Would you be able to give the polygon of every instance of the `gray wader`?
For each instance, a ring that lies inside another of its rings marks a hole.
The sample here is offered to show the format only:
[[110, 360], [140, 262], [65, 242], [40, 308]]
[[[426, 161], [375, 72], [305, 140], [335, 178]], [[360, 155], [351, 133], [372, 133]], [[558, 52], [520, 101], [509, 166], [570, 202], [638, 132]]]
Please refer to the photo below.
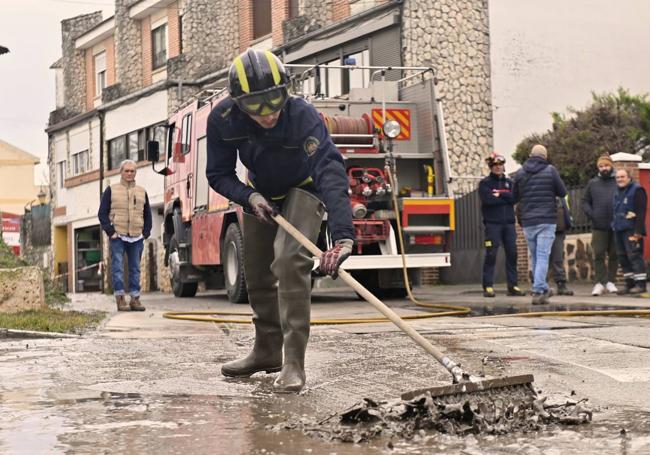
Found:
[[[299, 392], [305, 384], [304, 360], [310, 329], [311, 275], [314, 261], [310, 253], [281, 228], [261, 222], [254, 216], [245, 214], [243, 226], [244, 246], [244, 263], [249, 299], [253, 313], [253, 321], [255, 328], [255, 342], [252, 352], [245, 358], [227, 363], [222, 366], [222, 375], [237, 377], [247, 377], [262, 370], [268, 373], [282, 371], [274, 383], [274, 390], [278, 392]], [[325, 207], [313, 194], [300, 189], [294, 188], [289, 192], [282, 205], [280, 212], [289, 222], [313, 242], [317, 240]], [[284, 347], [284, 359], [282, 353]]]

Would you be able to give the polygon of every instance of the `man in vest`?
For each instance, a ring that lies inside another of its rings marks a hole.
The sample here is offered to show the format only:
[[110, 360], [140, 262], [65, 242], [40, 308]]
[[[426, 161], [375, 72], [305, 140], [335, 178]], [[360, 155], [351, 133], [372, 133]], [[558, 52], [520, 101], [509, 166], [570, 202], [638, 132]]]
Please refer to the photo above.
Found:
[[625, 281], [625, 289], [620, 293], [627, 294], [640, 294], [646, 292], [646, 267], [643, 255], [643, 238], [646, 234], [645, 225], [645, 220], [647, 205], [647, 198], [645, 190], [638, 184], [632, 181], [631, 177], [626, 169], [618, 169], [615, 177], [618, 190], [614, 197], [612, 228], [614, 232], [619, 262], [623, 270]]
[[[289, 96], [287, 89], [289, 78], [281, 61], [269, 51], [249, 49], [234, 59], [229, 72], [229, 96], [217, 104], [209, 116], [207, 127], [207, 160], [206, 173], [210, 186], [217, 192], [243, 207], [244, 269], [255, 329], [255, 339], [252, 351], [244, 358], [225, 363], [220, 371], [226, 377], [248, 377], [257, 372], [280, 372], [273, 385], [276, 393], [299, 392], [304, 386], [306, 378], [304, 367], [305, 353], [310, 330], [311, 274], [313, 259], [309, 252], [273, 221], [276, 210], [314, 243], [317, 239], [326, 207], [332, 246], [321, 256], [320, 271], [336, 278], [340, 264], [352, 253], [354, 234], [348, 181], [342, 156], [333, 143], [324, 123], [315, 108], [301, 98]], [[247, 185], [236, 176], [237, 158], [247, 167]]]
[[517, 253], [514, 202], [512, 194], [513, 181], [505, 176], [505, 157], [493, 152], [486, 158], [486, 162], [490, 169], [490, 174], [481, 180], [478, 190], [485, 229], [485, 256], [483, 268], [483, 296], [492, 298], [496, 295], [493, 285], [494, 271], [499, 247], [503, 245], [506, 260], [507, 296], [524, 296], [523, 292], [517, 285]]
[[[99, 220], [102, 228], [109, 238], [112, 264], [111, 268], [114, 293], [118, 311], [144, 311], [145, 307], [140, 302], [140, 264], [144, 242], [150, 235], [152, 224], [152, 216], [147, 193], [143, 188], [135, 184], [136, 164], [133, 160], [124, 160], [120, 166], [120, 181], [108, 187], [103, 193], [98, 213]], [[123, 275], [123, 257], [125, 253], [127, 257], [128, 267], [128, 278], [130, 301], [127, 305], [125, 298], [125, 289]]]

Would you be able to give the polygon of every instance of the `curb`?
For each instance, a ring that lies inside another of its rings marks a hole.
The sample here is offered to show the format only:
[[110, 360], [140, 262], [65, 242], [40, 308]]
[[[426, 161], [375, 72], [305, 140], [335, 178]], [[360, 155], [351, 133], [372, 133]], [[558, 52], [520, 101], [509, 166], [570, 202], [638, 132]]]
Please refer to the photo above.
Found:
[[81, 338], [81, 335], [77, 335], [64, 333], [52, 332], [44, 332], [23, 330], [9, 329], [0, 328], [0, 339], [5, 338], [27, 339], [44, 338], [74, 338], [76, 339]]

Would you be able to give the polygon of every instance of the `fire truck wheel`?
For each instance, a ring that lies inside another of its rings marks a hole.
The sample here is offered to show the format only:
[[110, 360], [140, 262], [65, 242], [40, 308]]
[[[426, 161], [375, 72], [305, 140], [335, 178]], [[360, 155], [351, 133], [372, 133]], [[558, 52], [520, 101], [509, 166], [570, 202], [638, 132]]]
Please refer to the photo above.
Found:
[[243, 243], [243, 236], [240, 228], [237, 223], [231, 223], [228, 227], [225, 234], [222, 246], [222, 260], [224, 275], [225, 286], [229, 300], [234, 303], [248, 303], [248, 297], [244, 272]]
[[198, 286], [198, 282], [184, 282], [182, 279], [182, 275], [180, 269], [180, 264], [178, 252], [178, 242], [174, 234], [170, 240], [169, 257], [169, 271], [173, 292], [176, 297], [194, 297], [196, 294]]

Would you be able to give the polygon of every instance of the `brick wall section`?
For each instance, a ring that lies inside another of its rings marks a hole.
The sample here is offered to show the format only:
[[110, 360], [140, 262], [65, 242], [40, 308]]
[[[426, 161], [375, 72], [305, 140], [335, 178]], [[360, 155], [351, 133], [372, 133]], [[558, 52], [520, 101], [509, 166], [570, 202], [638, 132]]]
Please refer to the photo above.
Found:
[[239, 33], [239, 43], [240, 52], [245, 51], [249, 46], [253, 38], [253, 17], [252, 0], [239, 0], [239, 24], [240, 28]]
[[517, 241], [516, 240], [517, 248], [517, 269], [518, 283], [520, 286], [526, 283], [530, 283], [529, 276], [529, 262], [528, 247], [521, 226], [516, 223]]
[[272, 0], [272, 40], [273, 46], [280, 46], [284, 41], [282, 23], [289, 18], [289, 0]]
[[332, 21], [334, 22], [342, 20], [350, 15], [350, 7], [349, 0], [332, 0]]
[[106, 86], [110, 86], [115, 84], [116, 80], [115, 71], [115, 45], [114, 38], [112, 37], [105, 41], [106, 57]]
[[85, 55], [86, 93], [86, 110], [91, 110], [94, 106], [95, 89], [94, 68], [94, 61], [92, 49], [85, 49]]
[[179, 19], [179, 7], [178, 2], [170, 4], [167, 8], [167, 21], [168, 43], [168, 58], [172, 58], [179, 55], [181, 49]]
[[151, 30], [150, 18], [146, 17], [141, 22], [141, 31], [142, 53], [142, 82], [144, 86], [151, 85], [152, 83], [152, 53]]

